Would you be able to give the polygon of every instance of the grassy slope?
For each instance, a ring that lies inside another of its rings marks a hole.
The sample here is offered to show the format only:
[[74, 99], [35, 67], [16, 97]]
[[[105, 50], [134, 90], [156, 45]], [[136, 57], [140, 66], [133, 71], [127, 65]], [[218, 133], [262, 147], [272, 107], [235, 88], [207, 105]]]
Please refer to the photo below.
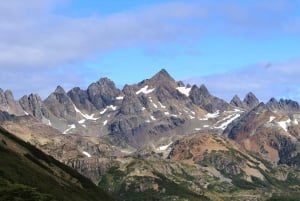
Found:
[[0, 128], [0, 200], [67, 200], [79, 201], [100, 200], [112, 200], [110, 196], [96, 186], [90, 181], [69, 167], [61, 163], [27, 143], [17, 138], [3, 129], [4, 128]]
[[[204, 152], [203, 158], [193, 158], [193, 162], [199, 166], [190, 165], [191, 162], [184, 164], [180, 161], [174, 161], [157, 157], [152, 154], [152, 157], [138, 158], [133, 157], [126, 163], [119, 167], [112, 167], [103, 178], [99, 184], [100, 186], [113, 194], [117, 200], [143, 200], [223, 200], [286, 200], [300, 200], [300, 174], [299, 170], [286, 166], [274, 166], [270, 163], [257, 156], [247, 152], [243, 152], [227, 143], [219, 135], [216, 141], [227, 146], [228, 150], [219, 150], [208, 152]], [[255, 172], [259, 172], [264, 179], [247, 174], [243, 169], [247, 164]], [[186, 153], [185, 146], [181, 144], [182, 149], [178, 149], [178, 152], [190, 160], [190, 155], [181, 153]], [[198, 140], [192, 140], [193, 144], [187, 146], [186, 149], [190, 150]], [[222, 175], [211, 173], [216, 171]], [[192, 152], [197, 152], [195, 147]], [[240, 168], [240, 171], [232, 171]], [[279, 179], [286, 176], [286, 179]], [[214, 169], [215, 171], [207, 171]], [[225, 178], [231, 182], [224, 180]]]

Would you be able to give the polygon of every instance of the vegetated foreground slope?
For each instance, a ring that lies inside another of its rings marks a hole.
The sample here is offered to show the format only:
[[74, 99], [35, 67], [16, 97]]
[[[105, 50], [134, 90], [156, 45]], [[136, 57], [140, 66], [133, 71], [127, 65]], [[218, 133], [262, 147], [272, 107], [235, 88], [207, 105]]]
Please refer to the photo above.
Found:
[[0, 127], [0, 201], [16, 200], [20, 201], [24, 200], [53, 201], [57, 200], [62, 201], [82, 201], [97, 200], [101, 201], [112, 200], [110, 196], [102, 190], [96, 186], [88, 179], [82, 176], [74, 170], [42, 152], [38, 149], [16, 137]]
[[153, 147], [145, 147], [137, 152], [123, 158], [122, 162], [117, 166], [110, 168], [99, 183], [100, 186], [113, 194], [117, 200], [228, 200], [276, 200], [275, 198], [287, 200], [289, 197], [299, 201], [300, 197], [300, 172], [295, 169], [285, 165], [276, 166], [258, 156], [252, 154], [233, 141], [219, 135], [209, 134], [196, 134], [184, 137], [176, 140], [171, 144], [155, 148]]

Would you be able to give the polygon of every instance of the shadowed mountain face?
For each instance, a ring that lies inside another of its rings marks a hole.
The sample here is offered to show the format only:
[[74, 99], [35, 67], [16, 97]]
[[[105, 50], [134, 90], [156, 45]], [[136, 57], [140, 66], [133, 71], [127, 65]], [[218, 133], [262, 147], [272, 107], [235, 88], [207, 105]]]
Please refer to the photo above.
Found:
[[[248, 150], [255, 153], [258, 153], [270, 161], [275, 163], [292, 165], [296, 167], [300, 168], [299, 158], [300, 156], [300, 146], [299, 142], [300, 136], [300, 127], [298, 122], [299, 114], [297, 113], [291, 114], [289, 109], [285, 112], [276, 110], [275, 111], [270, 109], [270, 103], [265, 104], [261, 103], [250, 111], [246, 113], [237, 121], [231, 123], [224, 132], [224, 135], [236, 141]], [[286, 101], [286, 106], [281, 107], [289, 107], [289, 101]]]
[[[222, 117], [224, 111], [230, 111], [234, 112], [234, 107], [219, 98], [212, 96], [204, 85], [199, 88], [196, 86], [186, 86], [181, 82], [177, 82], [170, 76], [166, 70], [162, 70], [151, 78], [134, 85], [126, 85], [122, 91], [116, 88], [114, 83], [107, 78], [102, 78], [97, 82], [92, 84], [85, 90], [76, 87], [67, 92], [60, 85], [43, 102], [38, 95], [31, 95], [22, 97], [19, 101], [14, 101], [10, 100], [10, 102], [18, 105], [21, 109], [21, 115], [31, 115], [38, 120], [61, 131], [62, 133], [67, 134], [75, 133], [80, 135], [107, 136], [117, 144], [128, 146], [139, 147], [150, 141], [154, 141], [164, 136], [188, 134], [200, 129], [208, 130], [208, 127], [202, 127], [207, 123], [200, 119], [205, 119], [206, 113], [221, 113], [218, 116]], [[14, 112], [15, 110], [6, 110], [3, 106], [3, 110], [15, 115], [20, 116], [20, 112]], [[217, 123], [217, 119], [210, 119], [213, 123]]]
[[[89, 86], [86, 90], [76, 87], [67, 92], [60, 86], [43, 101], [37, 94], [22, 97], [19, 101], [15, 101], [11, 92], [0, 92], [0, 124], [15, 135], [78, 171], [111, 193], [118, 200], [265, 200], [270, 197], [279, 198], [283, 195], [294, 194], [298, 200], [297, 187], [299, 182], [300, 156], [300, 108], [297, 102], [290, 100], [277, 100], [273, 98], [266, 104], [260, 102], [251, 91], [242, 100], [236, 95], [229, 103], [211, 94], [204, 84], [200, 86], [192, 86], [177, 82], [164, 69], [151, 78], [132, 85], [125, 85], [122, 90], [116, 88], [115, 84], [107, 78], [102, 78]], [[277, 191], [279, 193], [264, 193]]]
[[0, 127], [0, 179], [0, 200], [52, 200], [76, 200], [80, 201], [93, 200], [113, 200], [106, 193], [94, 185], [91, 181], [77, 173], [76, 171], [61, 163], [29, 144], [16, 137]]

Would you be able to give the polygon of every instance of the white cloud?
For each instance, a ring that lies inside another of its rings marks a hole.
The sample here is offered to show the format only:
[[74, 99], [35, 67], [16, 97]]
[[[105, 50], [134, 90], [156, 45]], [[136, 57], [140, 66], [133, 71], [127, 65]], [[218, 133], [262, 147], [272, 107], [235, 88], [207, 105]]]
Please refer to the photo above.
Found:
[[203, 77], [197, 77], [186, 80], [186, 82], [191, 83], [198, 84], [205, 83], [210, 90], [212, 94], [222, 97], [228, 101], [237, 93], [242, 99], [249, 91], [253, 92], [263, 101], [268, 101], [271, 97], [280, 98], [286, 98], [295, 100], [300, 101], [300, 78], [300, 59], [295, 59], [288, 61], [284, 62], [272, 63], [262, 63], [254, 65], [248, 66], [238, 71], [231, 72]]
[[217, 4], [209, 3], [187, 2], [167, 3], [144, 7], [105, 16], [71, 17], [52, 14], [52, 8], [57, 4], [58, 0], [50, 0], [42, 1], [34, 0], [26, 1], [13, 0], [0, 2], [0, 47], [0, 66], [19, 68], [23, 66], [33, 68], [42, 68], [58, 66], [88, 58], [98, 53], [116, 48], [175, 41], [181, 38], [195, 37], [206, 31], [224, 30], [230, 32], [244, 33], [273, 31], [277, 29], [288, 29], [298, 23], [295, 19], [289, 19], [286, 13], [291, 9], [285, 1], [275, 1], [271, 4], [266, 1], [262, 3], [246, 3], [242, 4], [235, 1]]
[[[60, 66], [75, 61], [79, 61], [101, 52], [121, 47], [130, 47], [141, 44], [150, 44], [174, 40], [186, 33], [192, 34], [197, 28], [189, 25], [187, 20], [203, 16], [196, 7], [189, 4], [179, 3], [171, 3], [154, 6], [147, 8], [143, 8], [138, 12], [130, 11], [113, 14], [106, 16], [93, 16], [78, 18], [74, 18], [55, 15], [45, 8], [52, 2], [49, 0], [45, 3], [39, 3], [33, 0], [22, 3], [16, 1], [4, 1], [7, 3], [0, 3], [0, 11], [12, 9], [12, 13], [4, 17], [0, 21], [0, 66], [6, 66], [12, 68], [28, 67], [29, 68], [42, 68]], [[30, 14], [36, 12], [40, 14]]]
[[[298, 10], [300, 6], [286, 1], [266, 1], [239, 3], [239, 1], [232, 1], [224, 3], [217, 3], [193, 1], [184, 1], [172, 3], [166, 3], [149, 6], [140, 7], [122, 12], [104, 16], [95, 14], [87, 17], [72, 17], [55, 14], [54, 7], [65, 1], [53, 0], [30, 0], [24, 1], [18, 0], [0, 1], [0, 51], [1, 87], [13, 89], [19, 97], [24, 89], [45, 93], [46, 89], [40, 85], [51, 84], [51, 88], [61, 82], [70, 83], [75, 80], [74, 85], [79, 82], [83, 82], [83, 78], [69, 73], [83, 72], [85, 67], [77, 69], [71, 65], [92, 58], [96, 55], [119, 48], [149, 45], [153, 46], [157, 44], [177, 42], [181, 40], [192, 41], [199, 38], [202, 34], [222, 31], [230, 34], [251, 35], [259, 35], [288, 32], [299, 33], [300, 28], [299, 21], [288, 15], [289, 10]], [[250, 78], [245, 76], [245, 80], [249, 80], [249, 84], [254, 88], [260, 84], [256, 82], [251, 83]]]

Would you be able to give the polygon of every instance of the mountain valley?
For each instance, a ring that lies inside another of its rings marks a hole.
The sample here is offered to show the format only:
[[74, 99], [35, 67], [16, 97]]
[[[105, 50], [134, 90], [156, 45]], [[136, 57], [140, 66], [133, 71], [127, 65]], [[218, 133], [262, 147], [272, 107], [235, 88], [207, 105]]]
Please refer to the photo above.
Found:
[[[132, 85], [125, 85], [122, 90], [118, 89], [112, 81], [105, 77], [92, 84], [85, 90], [76, 87], [67, 92], [60, 86], [43, 101], [38, 94], [25, 95], [19, 100], [15, 100], [11, 91], [0, 90], [0, 123], [3, 133], [13, 134], [14, 138], [25, 141], [28, 146], [33, 146], [62, 163], [76, 170], [99, 186], [96, 191], [102, 189], [110, 193], [115, 200], [283, 200], [300, 200], [300, 107], [296, 101], [272, 98], [266, 103], [260, 102], [251, 91], [242, 100], [236, 95], [229, 103], [212, 95], [205, 85], [191, 86], [180, 81], [175, 81], [164, 68], [151, 78]], [[6, 148], [2, 140], [1, 153], [8, 149], [25, 156], [20, 145]], [[1, 170], [0, 178], [8, 182], [5, 170]], [[7, 144], [7, 136], [0, 136]], [[104, 193], [104, 198], [112, 199]], [[91, 197], [86, 200], [96, 200]]]

